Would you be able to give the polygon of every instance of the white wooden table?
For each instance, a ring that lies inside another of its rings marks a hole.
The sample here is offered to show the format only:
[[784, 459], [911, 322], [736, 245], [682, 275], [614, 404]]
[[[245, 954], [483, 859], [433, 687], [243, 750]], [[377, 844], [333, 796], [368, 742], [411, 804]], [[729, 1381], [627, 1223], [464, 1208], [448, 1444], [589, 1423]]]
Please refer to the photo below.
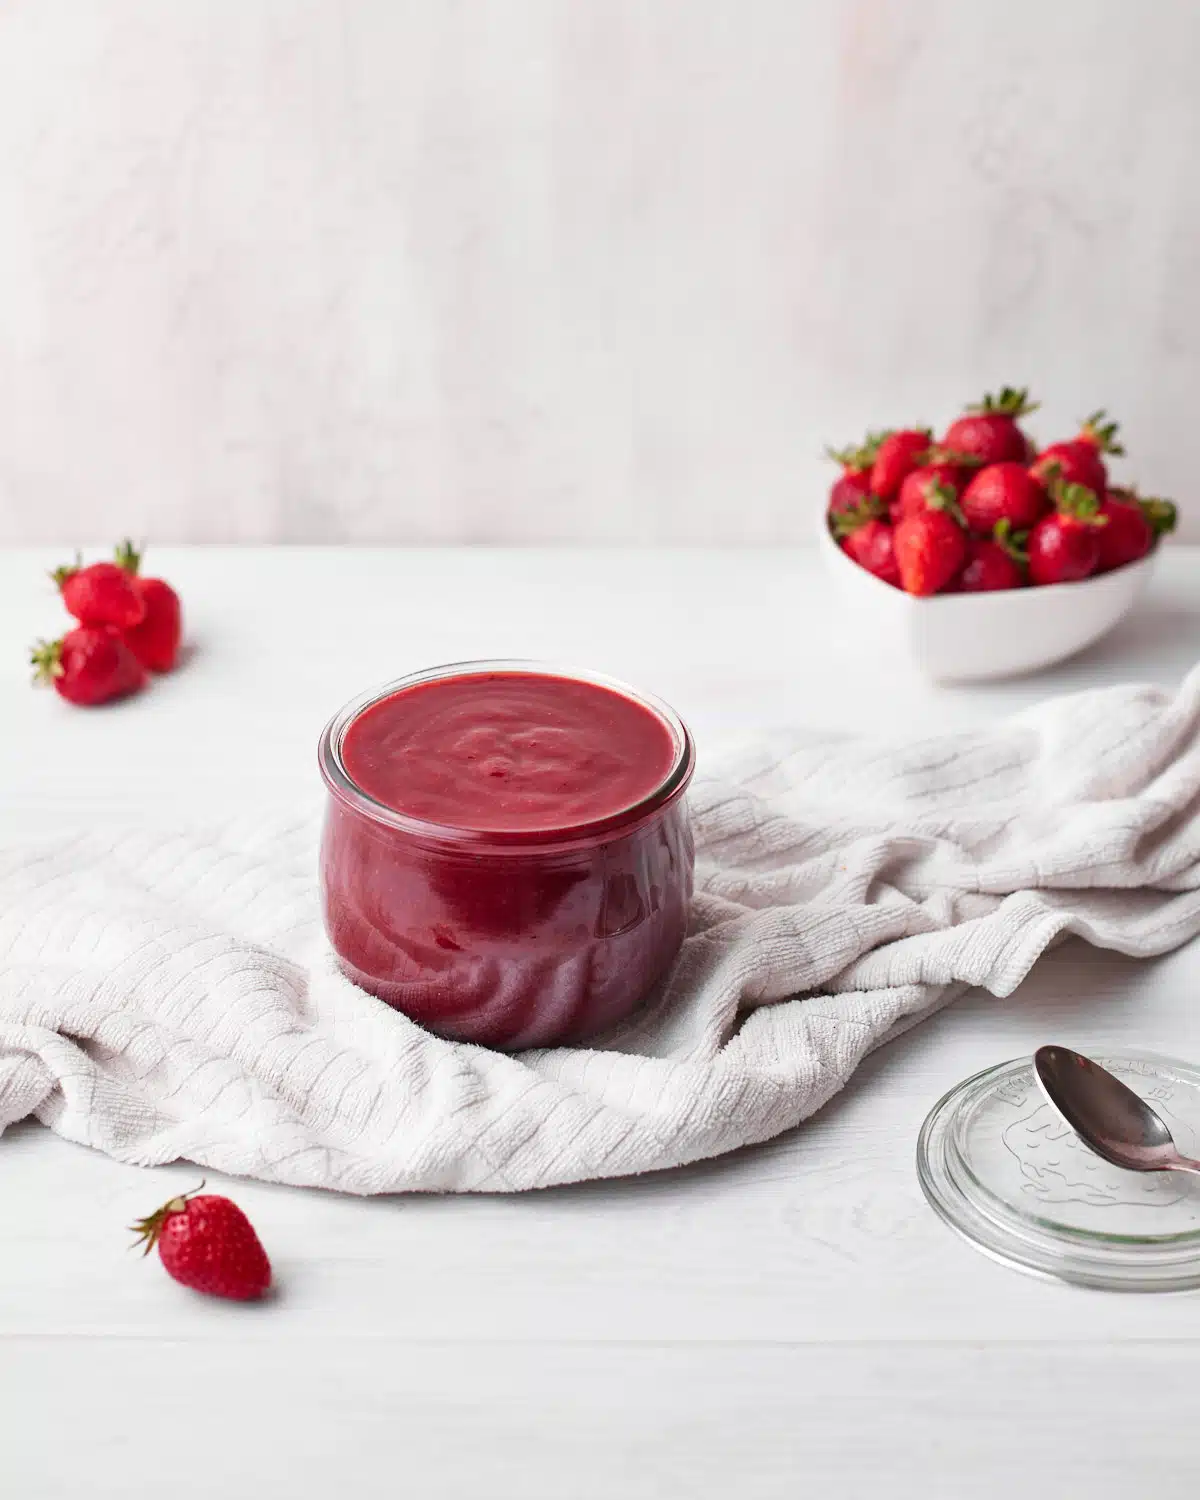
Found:
[[[124, 1225], [200, 1175], [188, 1166], [139, 1172], [23, 1125], [0, 1139], [0, 1493], [15, 1500], [130, 1496], [161, 1488], [173, 1496], [531, 1497], [564, 1500], [682, 1496], [1115, 1496], [1148, 1480], [1155, 1500], [1192, 1495], [1200, 1472], [1200, 1296], [1104, 1295], [1041, 1282], [994, 1265], [945, 1230], [923, 1203], [912, 1168], [916, 1132], [929, 1105], [963, 1075], [1054, 1038], [1089, 1049], [1124, 1041], [1200, 1057], [1200, 949], [1145, 965], [1071, 945], [1051, 954], [1011, 1000], [975, 995], [873, 1056], [841, 1096], [799, 1131], [756, 1150], [672, 1174], [518, 1197], [361, 1200], [238, 1182], [231, 1186], [271, 1249], [283, 1295], [267, 1306], [242, 1308], [195, 1299], [129, 1253]], [[129, 816], [170, 824], [198, 814], [318, 797], [314, 744], [325, 717], [358, 689], [424, 664], [475, 656], [542, 655], [603, 669], [659, 692], [692, 722], [702, 750], [725, 733], [792, 718], [844, 729], [940, 728], [980, 722], [1051, 692], [1136, 676], [1171, 684], [1200, 656], [1200, 549], [1167, 553], [1149, 601], [1105, 644], [1041, 678], [998, 686], [939, 691], [863, 659], [808, 553], [164, 549], [150, 559], [184, 594], [194, 649], [185, 669], [119, 710], [83, 714], [28, 688], [23, 647], [59, 622], [44, 574], [54, 551], [0, 552], [0, 833]]]

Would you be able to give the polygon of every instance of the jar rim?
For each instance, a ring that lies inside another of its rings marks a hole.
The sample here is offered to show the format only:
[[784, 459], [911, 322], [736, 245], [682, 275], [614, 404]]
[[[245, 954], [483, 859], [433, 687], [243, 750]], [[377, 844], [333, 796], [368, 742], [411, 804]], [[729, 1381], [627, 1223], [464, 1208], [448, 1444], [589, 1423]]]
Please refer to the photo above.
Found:
[[[327, 723], [318, 742], [318, 765], [328, 789], [340, 802], [379, 824], [408, 834], [421, 842], [464, 849], [557, 849], [591, 842], [610, 834], [627, 833], [677, 800], [685, 792], [695, 770], [695, 744], [686, 724], [665, 702], [608, 675], [537, 659], [514, 658], [458, 661], [425, 668], [371, 689], [346, 703]], [[669, 729], [676, 751], [666, 775], [652, 790], [633, 804], [601, 818], [566, 824], [555, 829], [477, 830], [423, 819], [396, 810], [369, 794], [351, 778], [344, 764], [342, 748], [349, 726], [375, 704], [404, 690], [430, 681], [490, 673], [553, 677], [585, 683], [615, 692], [649, 710]]]

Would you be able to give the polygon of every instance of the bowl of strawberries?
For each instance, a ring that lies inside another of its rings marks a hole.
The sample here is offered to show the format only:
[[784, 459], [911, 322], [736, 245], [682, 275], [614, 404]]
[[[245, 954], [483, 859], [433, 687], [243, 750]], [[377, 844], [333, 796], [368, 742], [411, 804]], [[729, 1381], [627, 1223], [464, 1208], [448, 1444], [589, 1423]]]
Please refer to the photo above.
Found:
[[1061, 660], [1097, 641], [1129, 611], [1148, 582], [1160, 537], [1175, 527], [1176, 507], [1110, 480], [1107, 459], [1125, 453], [1104, 411], [1093, 412], [1074, 437], [1038, 448], [1021, 423], [1037, 406], [1023, 389], [1006, 387], [969, 408], [936, 441], [932, 430], [921, 426], [870, 433], [862, 444], [827, 453], [839, 466], [820, 527], [821, 543], [832, 577], [874, 637], [899, 644], [925, 673], [940, 680], [976, 680], [1030, 672]]

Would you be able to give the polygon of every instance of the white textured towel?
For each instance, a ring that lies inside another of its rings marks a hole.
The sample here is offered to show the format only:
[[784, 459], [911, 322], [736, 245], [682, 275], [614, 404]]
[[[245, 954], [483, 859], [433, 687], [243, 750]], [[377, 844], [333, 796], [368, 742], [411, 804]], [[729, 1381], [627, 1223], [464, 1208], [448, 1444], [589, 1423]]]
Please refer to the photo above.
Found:
[[0, 1127], [33, 1114], [60, 1134], [136, 1164], [185, 1159], [233, 1173], [363, 1194], [411, 1190], [512, 1190], [669, 1167], [767, 1138], [800, 1122], [838, 1091], [864, 1054], [972, 984], [1006, 996], [1062, 932], [1135, 956], [1162, 953], [1200, 932], [1200, 668], [1173, 699], [1149, 687], [1107, 690], [1049, 703], [986, 731], [888, 746], [800, 732], [757, 745], [696, 785], [692, 798], [698, 842], [698, 888], [690, 936], [670, 981], [650, 1008], [602, 1045], [506, 1056], [432, 1037], [339, 977], [320, 931], [314, 883], [316, 826], [228, 826], [207, 837], [91, 834], [0, 851]]

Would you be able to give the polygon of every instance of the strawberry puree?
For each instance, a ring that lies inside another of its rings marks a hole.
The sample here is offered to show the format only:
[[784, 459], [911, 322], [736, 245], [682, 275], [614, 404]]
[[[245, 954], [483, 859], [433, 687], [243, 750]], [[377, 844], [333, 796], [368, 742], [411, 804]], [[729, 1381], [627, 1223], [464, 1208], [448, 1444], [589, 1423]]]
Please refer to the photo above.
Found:
[[440, 1035], [506, 1048], [554, 1045], [596, 1034], [629, 1014], [665, 974], [683, 939], [692, 887], [693, 844], [684, 794], [695, 755], [687, 731], [670, 712], [592, 680], [480, 664], [421, 675], [345, 712], [326, 729], [319, 758], [331, 793], [320, 859], [326, 928], [345, 974], [362, 987]]
[[398, 812], [439, 825], [483, 832], [550, 831], [607, 819], [641, 802], [663, 784], [677, 755], [669, 726], [656, 714], [630, 698], [586, 681], [531, 673], [499, 672], [434, 679], [402, 690], [375, 703], [349, 725], [342, 746], [342, 761], [349, 778], [373, 799]]

